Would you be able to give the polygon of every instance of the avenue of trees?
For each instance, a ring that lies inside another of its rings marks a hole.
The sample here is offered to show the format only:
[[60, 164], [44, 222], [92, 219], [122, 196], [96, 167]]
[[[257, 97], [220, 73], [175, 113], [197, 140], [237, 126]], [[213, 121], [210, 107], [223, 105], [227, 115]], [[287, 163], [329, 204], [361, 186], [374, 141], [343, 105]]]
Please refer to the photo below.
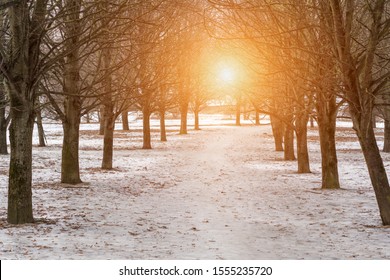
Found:
[[385, 124], [385, 139], [384, 152], [390, 152], [390, 50], [390, 2], [383, 0], [304, 0], [187, 0], [111, 0], [50, 0], [22, 1], [0, 0], [0, 154], [7, 154], [7, 131], [9, 127], [10, 156], [7, 221], [13, 224], [34, 222], [32, 207], [32, 136], [34, 123], [42, 123], [42, 117], [49, 116], [61, 122], [63, 127], [61, 182], [69, 184], [81, 183], [79, 160], [79, 130], [82, 117], [88, 117], [91, 112], [99, 112], [99, 119], [104, 140], [102, 169], [111, 169], [113, 165], [113, 135], [116, 120], [121, 117], [126, 130], [127, 112], [135, 110], [143, 113], [143, 149], [151, 149], [150, 117], [154, 114], [160, 117], [161, 141], [167, 141], [165, 118], [168, 111], [179, 112], [181, 121], [180, 134], [188, 133], [187, 115], [192, 111], [195, 115], [195, 129], [199, 129], [199, 113], [207, 102], [221, 97], [214, 86], [208, 85], [210, 73], [204, 60], [213, 52], [224, 51], [226, 44], [236, 54], [238, 63], [243, 65], [241, 84], [235, 86], [231, 98], [236, 101], [237, 122], [239, 126], [241, 109], [256, 112], [256, 124], [260, 112], [270, 116], [276, 151], [283, 151], [285, 160], [297, 160], [297, 173], [309, 173], [311, 169], [307, 141], [308, 122], [314, 119], [318, 125], [322, 162], [322, 189], [340, 189], [335, 135], [336, 131], [336, 119], [341, 108], [347, 107], [366, 162], [383, 224], [390, 225], [390, 186], [374, 132], [375, 116], [383, 117]]

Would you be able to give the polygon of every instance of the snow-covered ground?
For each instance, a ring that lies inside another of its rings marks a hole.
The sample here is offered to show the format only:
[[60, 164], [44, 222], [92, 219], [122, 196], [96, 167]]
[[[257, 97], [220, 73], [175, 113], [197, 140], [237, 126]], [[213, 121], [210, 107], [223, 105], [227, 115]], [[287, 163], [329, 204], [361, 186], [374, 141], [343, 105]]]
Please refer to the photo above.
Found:
[[[153, 150], [142, 150], [140, 119], [132, 122], [132, 132], [116, 131], [113, 171], [101, 171], [102, 137], [97, 135], [97, 124], [83, 124], [81, 128], [80, 161], [82, 179], [85, 183], [75, 187], [59, 183], [62, 130], [59, 124], [45, 124], [48, 146], [44, 148], [34, 147], [33, 196], [34, 216], [42, 222], [30, 225], [12, 226], [6, 223], [6, 209], [8, 156], [0, 156], [0, 259], [390, 259], [390, 228], [382, 227], [375, 199], [361, 152], [355, 136], [347, 122], [337, 132], [340, 177], [343, 190], [319, 190], [321, 180], [318, 135], [316, 128], [309, 131], [312, 174], [296, 174], [296, 162], [284, 162], [282, 153], [274, 151], [270, 125], [254, 126], [249, 122], [240, 127], [233, 126], [234, 121], [216, 118], [198, 131], [190, 130], [188, 135], [177, 135], [178, 120], [168, 122], [168, 143], [159, 142], [157, 121], [153, 121]], [[378, 128], [379, 145], [383, 140], [383, 128]], [[383, 154], [385, 165], [389, 166], [390, 155]]]

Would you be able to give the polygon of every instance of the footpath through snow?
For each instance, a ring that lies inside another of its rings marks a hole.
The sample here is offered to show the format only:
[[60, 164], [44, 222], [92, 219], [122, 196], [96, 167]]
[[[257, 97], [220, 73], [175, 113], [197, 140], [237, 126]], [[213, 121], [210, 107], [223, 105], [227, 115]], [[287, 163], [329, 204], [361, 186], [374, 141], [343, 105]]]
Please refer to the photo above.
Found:
[[5, 223], [6, 211], [6, 189], [8, 157], [1, 157], [0, 168], [0, 216], [0, 259], [390, 259], [390, 228], [381, 227], [377, 207], [360, 152], [352, 147], [356, 141], [349, 130], [339, 132], [340, 147], [339, 158], [343, 190], [331, 191], [320, 191], [320, 165], [319, 148], [315, 131], [311, 131], [310, 149], [313, 174], [296, 174], [296, 162], [283, 162], [281, 153], [274, 152], [270, 126], [209, 126], [198, 132], [191, 131], [189, 135], [180, 136], [172, 132], [168, 143], [156, 143], [153, 150], [140, 150], [129, 146], [140, 134], [116, 132], [115, 170], [103, 172], [99, 170], [101, 155], [101, 139], [96, 140], [95, 131], [83, 131], [81, 143], [81, 163], [83, 180], [88, 183], [75, 187], [59, 184], [60, 141], [62, 136], [54, 125], [48, 132], [49, 147], [34, 150], [34, 218], [45, 218], [45, 223], [12, 227]]

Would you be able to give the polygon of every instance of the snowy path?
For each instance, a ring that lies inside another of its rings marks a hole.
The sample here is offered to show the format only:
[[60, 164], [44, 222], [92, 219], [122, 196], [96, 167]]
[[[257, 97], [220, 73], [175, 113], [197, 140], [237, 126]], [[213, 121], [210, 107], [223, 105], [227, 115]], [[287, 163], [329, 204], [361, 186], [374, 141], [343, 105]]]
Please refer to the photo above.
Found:
[[[317, 189], [320, 181], [318, 147], [316, 142], [311, 142], [312, 174], [299, 175], [295, 173], [297, 163], [279, 161], [283, 154], [274, 152], [269, 126], [253, 127], [214, 126], [185, 136], [173, 135], [168, 143], [157, 143], [152, 151], [126, 149], [127, 138], [116, 139], [115, 163], [119, 170], [101, 172], [95, 167], [99, 165], [100, 149], [82, 149], [83, 179], [89, 183], [78, 188], [69, 188], [56, 183], [58, 176], [59, 147], [49, 147], [44, 151], [37, 151], [35, 163], [34, 214], [36, 218], [45, 218], [56, 223], [50, 224], [40, 224], [11, 227], [3, 223], [0, 227], [0, 258], [65, 259], [356, 259], [390, 259], [390, 228], [381, 228], [374, 198], [359, 154], [341, 153], [340, 158], [344, 190], [334, 191], [322, 191]], [[5, 218], [5, 201], [1, 199], [0, 214]], [[1, 196], [5, 197], [6, 191], [2, 183]], [[83, 146], [92, 146], [85, 137]], [[48, 162], [54, 169], [47, 171]], [[5, 176], [0, 176], [1, 182], [6, 181]]]

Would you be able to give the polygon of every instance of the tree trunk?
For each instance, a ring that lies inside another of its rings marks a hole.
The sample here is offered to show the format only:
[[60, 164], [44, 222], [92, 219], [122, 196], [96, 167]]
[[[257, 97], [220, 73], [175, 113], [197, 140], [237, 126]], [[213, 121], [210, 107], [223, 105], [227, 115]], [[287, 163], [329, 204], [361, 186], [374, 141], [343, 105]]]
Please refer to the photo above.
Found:
[[275, 146], [275, 151], [284, 151], [283, 144], [284, 126], [285, 126], [283, 122], [279, 119], [271, 115], [270, 118], [272, 130], [274, 138]]
[[[38, 131], [39, 143], [39, 147], [46, 147], [45, 134], [42, 122], [41, 108], [38, 107], [36, 110], [36, 120]], [[39, 107], [39, 104], [38, 105]]]
[[86, 113], [86, 123], [89, 124], [90, 122], [90, 113]]
[[195, 109], [194, 112], [194, 129], [196, 130], [200, 130], [199, 119], [199, 109]]
[[285, 127], [284, 136], [284, 160], [295, 160], [294, 147], [294, 136], [293, 121], [293, 117], [291, 114], [286, 117], [287, 123]]
[[336, 129], [337, 108], [335, 95], [331, 93], [331, 96], [324, 95], [321, 93], [317, 93], [317, 105], [318, 123], [320, 142], [321, 152], [322, 184], [321, 189], [340, 189], [338, 166], [335, 135]]
[[31, 223], [34, 221], [32, 207], [32, 136], [34, 124], [34, 117], [33, 110], [27, 106], [19, 107], [14, 107], [11, 101], [11, 112], [12, 120], [10, 128], [10, 134], [11, 152], [9, 174], [8, 207], [7, 221], [11, 224], [16, 224]]
[[334, 121], [329, 118], [325, 120], [319, 118], [318, 123], [319, 129], [320, 143], [321, 151], [322, 183], [321, 189], [338, 189], [340, 188], [337, 157], [335, 136], [336, 124], [335, 119]]
[[142, 149], [150, 149], [152, 148], [151, 143], [151, 136], [150, 121], [150, 117], [151, 113], [149, 108], [146, 104], [143, 108], [143, 145]]
[[76, 184], [81, 183], [79, 168], [79, 132], [81, 117], [80, 75], [79, 54], [79, 34], [81, 34], [80, 12], [81, 8], [81, 0], [70, 0], [66, 3], [69, 13], [65, 27], [67, 39], [65, 46], [66, 50], [70, 52], [65, 56], [64, 75], [64, 81], [63, 85], [65, 94], [67, 94], [64, 101], [64, 109], [63, 128], [64, 132], [62, 152], [61, 177], [61, 183]]
[[103, 169], [109, 170], [113, 168], [113, 146], [114, 136], [115, 118], [111, 108], [111, 113], [109, 113], [110, 109], [106, 107], [105, 113], [106, 111], [105, 123], [103, 151], [102, 168]]
[[372, 124], [373, 128], [377, 128], [376, 116], [374, 112], [372, 114]]
[[260, 115], [259, 111], [256, 110], [255, 115], [255, 125], [260, 125]]
[[[74, 184], [82, 183], [80, 178], [79, 165], [79, 133], [80, 119], [79, 115], [80, 111], [77, 105], [75, 107], [70, 101], [67, 110], [69, 114], [66, 121], [63, 124], [64, 135], [63, 138], [62, 156], [61, 171], [61, 183]], [[75, 98], [70, 97], [71, 100]]]
[[104, 135], [105, 119], [104, 121], [105, 116], [104, 107], [103, 105], [100, 106], [99, 115], [99, 135], [103, 135], [102, 136]]
[[[4, 104], [0, 102], [0, 151], [0, 155], [6, 155], [8, 154], [7, 145], [7, 121], [5, 109], [5, 104]], [[1, 101], [1, 95], [0, 97], [0, 101]], [[2, 94], [1, 91], [0, 94]]]
[[[113, 148], [115, 120], [114, 111], [113, 113], [114, 105], [112, 99], [111, 89], [106, 88], [106, 95], [104, 98], [104, 110], [105, 114], [104, 121], [104, 130], [103, 151], [102, 168], [107, 170], [112, 169], [113, 165]], [[111, 83], [111, 82], [107, 76], [107, 83]], [[106, 86], [111, 88], [111, 85], [107, 86]]]
[[388, 179], [384, 165], [377, 144], [371, 120], [369, 120], [369, 123], [364, 131], [366, 133], [359, 133], [359, 141], [361, 145], [365, 160], [366, 161], [370, 177], [374, 190], [379, 208], [381, 218], [384, 225], [390, 225], [390, 191]]
[[307, 140], [307, 130], [308, 116], [305, 112], [301, 114], [297, 115], [296, 126], [295, 124], [296, 129], [297, 143], [297, 151], [298, 169], [298, 173], [310, 173], [310, 166], [308, 149]]
[[384, 139], [383, 152], [389, 153], [390, 151], [390, 120], [385, 119], [384, 122]]
[[241, 98], [242, 97], [238, 96], [236, 102], [236, 125], [239, 126], [241, 125]]
[[[4, 74], [0, 72], [0, 155], [6, 155], [8, 154], [7, 145], [7, 126], [6, 109], [7, 103], [5, 91], [5, 83], [3, 75]], [[1, 32], [4, 32], [4, 13], [0, 11], [0, 28]]]
[[2, 67], [2, 71], [7, 73], [3, 76], [7, 78], [5, 83], [7, 92], [10, 99], [10, 114], [12, 121], [10, 128], [10, 137], [11, 151], [9, 169], [8, 203], [7, 220], [10, 224], [16, 224], [31, 223], [34, 221], [32, 207], [32, 136], [34, 124], [34, 106], [36, 98], [35, 87], [37, 82], [35, 72], [39, 70], [40, 39], [44, 36], [44, 22], [47, 6], [45, 1], [38, 0], [34, 2], [34, 7], [29, 6], [29, 1], [15, 1], [8, 9], [9, 28], [8, 29], [10, 41], [7, 51], [10, 56], [8, 61], [12, 62]]
[[167, 141], [166, 129], [165, 118], [165, 111], [160, 111], [159, 116], [160, 114], [160, 140], [164, 142]]
[[123, 129], [124, 131], [128, 131], [130, 130], [129, 127], [128, 112], [129, 111], [124, 111], [124, 113], [123, 111], [121, 115], [122, 119], [122, 123]]
[[187, 103], [180, 105], [180, 111], [181, 117], [180, 115], [181, 121], [180, 130], [180, 134], [187, 134], [187, 126], [188, 108], [188, 103]]

